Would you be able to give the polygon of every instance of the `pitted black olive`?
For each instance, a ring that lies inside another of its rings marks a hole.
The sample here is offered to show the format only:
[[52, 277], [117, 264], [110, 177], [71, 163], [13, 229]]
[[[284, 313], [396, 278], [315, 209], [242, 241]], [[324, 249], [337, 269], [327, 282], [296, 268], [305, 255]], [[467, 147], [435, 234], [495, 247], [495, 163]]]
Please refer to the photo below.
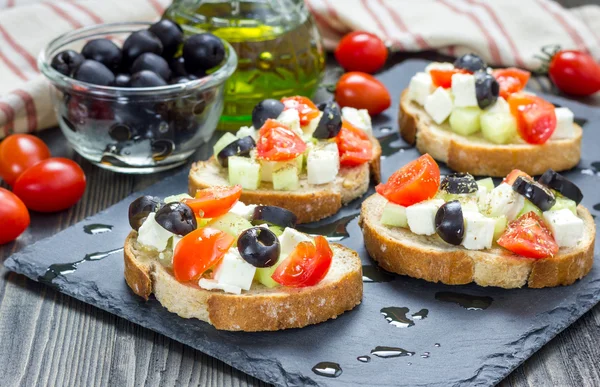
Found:
[[228, 167], [228, 158], [231, 156], [236, 156], [249, 157], [250, 151], [256, 147], [256, 144], [254, 140], [251, 136], [247, 136], [236, 140], [226, 146], [218, 153], [217, 158], [220, 164], [224, 167]]
[[557, 191], [564, 196], [574, 201], [577, 205], [582, 201], [583, 195], [580, 189], [572, 182], [553, 170], [549, 169], [539, 178], [538, 182], [548, 187]]
[[530, 178], [523, 176], [519, 176], [512, 185], [513, 190], [526, 198], [543, 211], [547, 211], [555, 204], [556, 200], [555, 196], [549, 189]]
[[460, 245], [463, 240], [465, 231], [463, 214], [460, 202], [458, 200], [454, 200], [444, 203], [438, 210], [435, 217], [435, 225], [437, 234], [445, 241], [453, 245]]
[[195, 215], [192, 209], [187, 204], [179, 202], [172, 202], [161, 207], [156, 214], [155, 219], [158, 224], [168, 231], [178, 235], [184, 236], [197, 229], [197, 223]]
[[52, 60], [51, 65], [54, 69], [63, 74], [69, 76], [71, 76], [73, 73], [86, 58], [82, 55], [72, 50], [67, 50], [58, 53]]
[[297, 223], [297, 218], [295, 214], [288, 210], [280, 207], [274, 206], [257, 206], [254, 211], [251, 223], [254, 224], [259, 224], [266, 223], [284, 228], [287, 227], [295, 227]]
[[130, 204], [128, 213], [129, 221], [131, 228], [138, 231], [140, 227], [151, 212], [155, 212], [159, 210], [162, 205], [164, 204], [161, 199], [153, 196], [146, 195], [140, 197], [135, 200]]
[[487, 65], [483, 59], [477, 55], [472, 53], [468, 53], [456, 59], [454, 63], [454, 67], [472, 72], [476, 72], [480, 70], [485, 70], [487, 67]]
[[253, 127], [257, 130], [261, 128], [268, 119], [276, 119], [283, 111], [285, 107], [283, 103], [278, 100], [272, 99], [265, 99], [260, 102], [253, 108], [252, 115], [252, 121]]
[[478, 190], [478, 186], [473, 176], [467, 173], [454, 173], [445, 177], [441, 183], [440, 189], [445, 191], [451, 194], [468, 194], [476, 192]]
[[482, 110], [494, 104], [497, 100], [499, 95], [500, 87], [498, 82], [493, 75], [489, 74], [485, 71], [477, 71], [474, 75], [475, 79], [475, 83], [476, 95], [478, 105]]
[[271, 267], [278, 261], [280, 253], [280, 243], [276, 235], [270, 229], [263, 227], [253, 227], [242, 232], [238, 238], [237, 247], [242, 258], [247, 262], [256, 267], [260, 268]]
[[327, 139], [332, 138], [337, 136], [340, 131], [342, 127], [342, 116], [340, 108], [338, 104], [334, 101], [328, 101], [326, 105], [323, 110], [323, 114], [320, 119], [318, 124], [313, 134], [313, 137], [319, 139]]

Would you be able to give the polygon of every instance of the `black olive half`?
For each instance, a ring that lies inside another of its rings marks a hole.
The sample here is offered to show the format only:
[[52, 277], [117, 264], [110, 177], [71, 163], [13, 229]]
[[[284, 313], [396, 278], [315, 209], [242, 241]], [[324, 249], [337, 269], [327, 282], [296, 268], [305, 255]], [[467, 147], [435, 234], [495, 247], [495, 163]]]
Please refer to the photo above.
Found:
[[139, 197], [130, 204], [128, 213], [129, 221], [131, 228], [138, 231], [141, 226], [147, 217], [151, 212], [155, 212], [164, 204], [160, 198], [147, 195]]
[[197, 229], [197, 223], [195, 215], [192, 209], [187, 204], [179, 202], [173, 202], [165, 205], [156, 213], [155, 219], [158, 224], [168, 231], [178, 235], [184, 236]]
[[547, 211], [555, 204], [556, 200], [555, 196], [549, 189], [530, 178], [523, 176], [519, 176], [512, 185], [513, 190], [529, 200], [543, 211]]
[[217, 158], [220, 164], [224, 167], [228, 167], [228, 158], [231, 156], [236, 156], [249, 157], [250, 151], [256, 147], [256, 144], [254, 140], [251, 136], [247, 136], [236, 140], [226, 146], [218, 153]]
[[271, 267], [278, 261], [280, 253], [280, 243], [276, 235], [267, 228], [261, 227], [253, 227], [242, 232], [238, 238], [237, 247], [242, 258], [247, 262], [256, 267], [260, 268]]
[[453, 245], [460, 245], [463, 240], [465, 231], [463, 214], [460, 202], [458, 200], [454, 200], [444, 203], [438, 210], [435, 217], [435, 225], [437, 234], [446, 242]]
[[454, 63], [454, 67], [472, 72], [476, 72], [480, 70], [485, 70], [487, 67], [487, 65], [483, 59], [477, 55], [472, 53], [468, 53], [456, 59]]
[[478, 186], [473, 176], [467, 173], [454, 173], [445, 177], [441, 183], [440, 189], [445, 191], [451, 194], [469, 194], [478, 191]]
[[580, 189], [572, 182], [553, 170], [549, 169], [539, 178], [538, 182], [548, 187], [557, 191], [564, 196], [574, 201], [578, 204], [582, 201], [583, 195]]
[[479, 71], [474, 74], [475, 80], [475, 84], [476, 96], [478, 105], [482, 110], [494, 104], [497, 100], [499, 95], [500, 87], [498, 82], [493, 75], [489, 74], [485, 71]]
[[285, 228], [286, 227], [295, 227], [297, 223], [297, 218], [295, 214], [288, 210], [280, 207], [274, 206], [257, 206], [254, 211], [251, 223], [256, 224], [260, 224], [265, 223]]
[[252, 115], [252, 121], [253, 127], [257, 130], [261, 128], [268, 119], [276, 119], [283, 111], [285, 107], [283, 103], [278, 100], [272, 99], [265, 99], [260, 102], [253, 108]]
[[337, 136], [341, 129], [342, 125], [342, 118], [341, 111], [338, 104], [334, 101], [328, 101], [323, 109], [323, 113], [315, 130], [312, 137], [319, 139], [327, 139], [332, 138]]

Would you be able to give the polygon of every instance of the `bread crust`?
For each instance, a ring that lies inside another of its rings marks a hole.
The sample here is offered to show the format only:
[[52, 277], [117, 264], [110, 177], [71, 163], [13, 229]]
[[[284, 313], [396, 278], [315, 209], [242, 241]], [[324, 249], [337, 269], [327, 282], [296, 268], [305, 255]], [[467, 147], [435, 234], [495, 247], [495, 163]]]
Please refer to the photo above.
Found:
[[410, 144], [416, 144], [417, 149], [422, 153], [429, 153], [434, 159], [446, 163], [450, 169], [460, 172], [468, 172], [474, 175], [485, 176], [504, 177], [514, 169], [520, 169], [531, 175], [540, 175], [550, 168], [560, 172], [577, 166], [581, 156], [581, 143], [583, 131], [579, 125], [574, 124], [575, 135], [572, 139], [551, 140], [542, 145], [533, 145], [524, 143], [501, 145], [494, 144], [484, 139], [481, 135], [465, 137], [451, 132], [447, 123], [438, 126], [421, 107], [409, 100], [407, 90], [404, 90], [401, 96], [399, 120], [401, 136]]
[[348, 261], [349, 270], [339, 273], [328, 273], [325, 279], [315, 286], [303, 288], [290, 288], [282, 287], [274, 289], [263, 288], [238, 295], [202, 289], [195, 285], [185, 284], [176, 281], [170, 270], [166, 268], [154, 258], [139, 250], [137, 244], [137, 232], [132, 231], [125, 242], [124, 254], [125, 264], [125, 277], [128, 285], [134, 293], [146, 299], [153, 293], [158, 301], [168, 310], [185, 318], [197, 318], [213, 325], [216, 329], [234, 331], [272, 331], [293, 328], [298, 328], [332, 319], [346, 311], [352, 309], [361, 302], [363, 289], [361, 261], [357, 253], [339, 244], [331, 244], [334, 254], [334, 259], [344, 259]]
[[558, 255], [548, 258], [535, 260], [518, 256], [496, 245], [493, 249], [477, 251], [447, 244], [435, 235], [431, 236], [422, 236], [414, 234], [407, 229], [385, 227], [379, 222], [386, 199], [378, 194], [374, 194], [363, 202], [359, 223], [364, 235], [365, 246], [368, 252], [384, 269], [396, 273], [426, 280], [432, 282], [439, 282], [450, 285], [459, 285], [474, 282], [481, 286], [495, 286], [505, 288], [519, 288], [525, 286], [533, 288], [551, 287], [571, 284], [586, 275], [592, 268], [595, 236], [595, 224], [589, 212], [582, 206], [578, 206], [578, 214], [585, 222], [585, 232], [581, 243], [575, 248], [561, 249]]

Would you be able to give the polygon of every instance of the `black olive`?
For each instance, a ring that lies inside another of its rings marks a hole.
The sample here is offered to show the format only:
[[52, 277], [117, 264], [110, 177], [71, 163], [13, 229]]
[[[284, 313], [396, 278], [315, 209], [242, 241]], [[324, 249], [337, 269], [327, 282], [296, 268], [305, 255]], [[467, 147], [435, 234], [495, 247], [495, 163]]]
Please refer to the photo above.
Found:
[[225, 48], [221, 39], [210, 33], [202, 33], [191, 36], [184, 42], [183, 49], [183, 53], [186, 69], [189, 73], [195, 74], [206, 71], [219, 65], [223, 60], [225, 56]]
[[512, 185], [513, 190], [526, 198], [543, 211], [547, 211], [555, 204], [556, 200], [555, 196], [549, 189], [530, 178], [523, 176], [519, 176]]
[[166, 59], [172, 57], [178, 50], [183, 41], [183, 32], [181, 27], [176, 23], [167, 19], [162, 19], [151, 26], [148, 30], [156, 36], [161, 42], [163, 46], [163, 55]]
[[271, 267], [278, 261], [280, 253], [280, 243], [277, 237], [272, 231], [267, 228], [261, 227], [253, 227], [242, 232], [238, 237], [237, 246], [241, 257], [247, 262], [256, 267], [260, 268]]
[[131, 67], [131, 73], [137, 73], [143, 70], [149, 70], [155, 73], [165, 80], [168, 80], [171, 76], [171, 71], [168, 64], [166, 60], [160, 56], [153, 53], [145, 53], [136, 58]]
[[80, 81], [103, 86], [109, 86], [114, 84], [115, 78], [111, 70], [101, 63], [93, 60], [85, 60], [75, 71], [73, 75], [74, 78]]
[[140, 227], [151, 212], [155, 212], [164, 204], [160, 198], [147, 195], [139, 197], [130, 204], [128, 214], [130, 226], [135, 230], [138, 231]]
[[313, 137], [319, 139], [327, 139], [332, 138], [337, 136], [341, 129], [342, 125], [342, 116], [341, 111], [338, 104], [334, 101], [328, 101], [326, 105], [323, 110], [323, 114], [320, 119], [318, 124], [313, 134]]
[[94, 39], [86, 43], [81, 52], [82, 55], [87, 59], [94, 60], [103, 64], [112, 71], [114, 72], [118, 70], [121, 64], [122, 56], [122, 51], [115, 43], [107, 39]]
[[328, 104], [328, 102], [322, 102], [318, 104], [317, 107], [320, 111], [324, 111], [325, 108]]
[[436, 231], [440, 238], [453, 245], [460, 245], [464, 237], [465, 228], [463, 214], [460, 202], [457, 200], [453, 200], [443, 204], [438, 210], [435, 217], [435, 221]]
[[149, 70], [142, 70], [142, 71], [135, 73], [131, 76], [130, 86], [135, 88], [152, 87], [163, 86], [167, 85], [164, 79], [157, 74]]
[[165, 205], [158, 210], [155, 217], [156, 222], [168, 231], [178, 235], [184, 236], [197, 229], [197, 223], [195, 215], [192, 209], [187, 204], [179, 202], [172, 202]]
[[257, 131], [261, 128], [268, 119], [276, 119], [283, 111], [285, 107], [283, 103], [278, 100], [272, 99], [265, 99], [260, 102], [253, 108], [252, 115], [252, 122], [253, 126]]
[[578, 204], [582, 201], [583, 195], [580, 189], [572, 182], [553, 170], [549, 169], [539, 178], [538, 182], [548, 187], [557, 191], [564, 196], [574, 201]]
[[123, 73], [119, 74], [115, 77], [114, 85], [118, 87], [129, 87], [131, 78], [129, 74], [121, 74]]
[[445, 191], [451, 194], [469, 194], [478, 191], [478, 186], [473, 176], [467, 173], [454, 173], [445, 177], [441, 183], [440, 189]]
[[252, 224], [259, 224], [266, 223], [284, 228], [287, 227], [295, 227], [297, 223], [297, 218], [295, 214], [288, 210], [280, 207], [274, 206], [260, 206], [260, 205], [255, 208], [252, 219]]
[[475, 79], [476, 99], [477, 97], [478, 106], [482, 109], [492, 105], [497, 101], [499, 94], [500, 89], [499, 84], [493, 75], [489, 74], [485, 71], [479, 71], [474, 74]]
[[250, 151], [256, 147], [256, 144], [254, 140], [251, 136], [247, 136], [236, 140], [226, 146], [218, 153], [217, 158], [220, 164], [224, 167], [228, 167], [228, 158], [231, 156], [236, 156], [249, 157]]
[[196, 76], [192, 75], [185, 75], [187, 76], [182, 76], [176, 77], [171, 79], [169, 83], [172, 84], [184, 84], [198, 79]]
[[461, 69], [467, 70], [474, 73], [480, 70], [485, 70], [487, 67], [487, 65], [483, 59], [477, 55], [472, 53], [468, 53], [456, 59], [454, 63], [454, 67]]
[[169, 66], [172, 72], [172, 76], [175, 77], [173, 78], [186, 76], [189, 74], [188, 73], [185, 69], [185, 62], [183, 56], [178, 56], [180, 57], [173, 58], [169, 60]]
[[122, 50], [125, 68], [129, 68], [133, 63], [137, 57], [144, 53], [150, 52], [159, 55], [161, 55], [163, 51], [163, 47], [161, 41], [152, 33], [146, 30], [138, 31], [131, 34], [124, 42]]
[[51, 67], [66, 76], [71, 76], [73, 73], [81, 64], [85, 59], [85, 57], [75, 51], [71, 50], [65, 50], [55, 55], [51, 62]]

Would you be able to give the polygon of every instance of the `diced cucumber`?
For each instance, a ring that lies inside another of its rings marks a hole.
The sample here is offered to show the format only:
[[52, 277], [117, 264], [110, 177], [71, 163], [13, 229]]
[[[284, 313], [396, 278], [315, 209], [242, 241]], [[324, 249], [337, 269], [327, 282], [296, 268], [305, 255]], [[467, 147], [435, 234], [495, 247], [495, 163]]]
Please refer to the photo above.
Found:
[[466, 194], [453, 194], [449, 193], [444, 190], [440, 190], [436, 196], [436, 197], [445, 201], [446, 202], [454, 200], [457, 200], [462, 203], [473, 202], [477, 203], [477, 195], [476, 193]]
[[169, 204], [167, 203], [180, 202], [184, 199], [192, 199], [192, 198], [189, 194], [185, 193], [181, 193], [183, 194], [173, 195], [169, 196], [164, 199], [164, 203]]
[[476, 181], [476, 183], [480, 186], [484, 187], [488, 190], [486, 191], [489, 192], [494, 189], [494, 184], [492, 178], [488, 178], [490, 177], [482, 179]]
[[276, 169], [273, 173], [273, 186], [274, 190], [283, 191], [291, 191], [299, 189], [299, 183], [297, 163], [292, 164], [288, 163], [283, 165]]
[[298, 167], [296, 166], [300, 165], [297, 170], [299, 175], [302, 168], [303, 159], [303, 155], [299, 155], [296, 159], [289, 161], [277, 161], [259, 160], [261, 168], [260, 173], [260, 177], [261, 181], [268, 182], [273, 182], [273, 175], [275, 171], [291, 166]]
[[388, 202], [385, 206], [383, 210], [381, 218], [381, 222], [383, 225], [395, 227], [408, 227], [406, 212], [406, 207], [390, 202]]
[[518, 213], [517, 218], [528, 213], [529, 212], [533, 212], [541, 218], [542, 218], [542, 211], [535, 205], [527, 199], [524, 200], [524, 205], [520, 212]]
[[481, 122], [481, 128], [484, 138], [496, 144], [505, 144], [510, 142], [517, 134], [517, 128], [515, 118], [510, 114], [502, 113], [484, 112], [481, 116], [480, 120]]
[[235, 214], [231, 213], [227, 213], [214, 219], [208, 224], [212, 227], [231, 235], [236, 238], [240, 235], [242, 231], [253, 227], [253, 225], [247, 220]]
[[273, 288], [279, 286], [277, 282], [272, 279], [272, 276], [278, 265], [285, 259], [281, 255], [278, 261], [275, 265], [265, 268], [257, 268], [255, 274], [254, 279], [265, 286], [269, 288]]
[[496, 242], [504, 232], [507, 226], [508, 222], [506, 216], [503, 215], [498, 217], [493, 218], [496, 222], [494, 230], [494, 234], [493, 238]]
[[556, 201], [554, 205], [550, 210], [551, 211], [557, 211], [565, 208], [570, 210], [573, 214], [577, 216], [577, 207], [576, 202], [561, 195], [559, 193], [557, 196], [555, 192], [556, 200]]
[[456, 133], [467, 136], [475, 133], [480, 130], [480, 120], [481, 110], [477, 107], [455, 107], [451, 113], [449, 121], [451, 129]]
[[249, 158], [236, 156], [231, 156], [228, 160], [228, 171], [229, 183], [233, 185], [237, 184], [241, 185], [243, 189], [256, 190], [260, 183], [260, 164], [256, 161]]
[[295, 159], [297, 167], [297, 170], [298, 174], [301, 174], [303, 169], [305, 160], [304, 159], [304, 154], [301, 154]]
[[237, 140], [238, 138], [233, 134], [229, 132], [225, 132], [221, 137], [215, 144], [213, 147], [214, 154], [215, 158], [221, 150], [231, 143]]

